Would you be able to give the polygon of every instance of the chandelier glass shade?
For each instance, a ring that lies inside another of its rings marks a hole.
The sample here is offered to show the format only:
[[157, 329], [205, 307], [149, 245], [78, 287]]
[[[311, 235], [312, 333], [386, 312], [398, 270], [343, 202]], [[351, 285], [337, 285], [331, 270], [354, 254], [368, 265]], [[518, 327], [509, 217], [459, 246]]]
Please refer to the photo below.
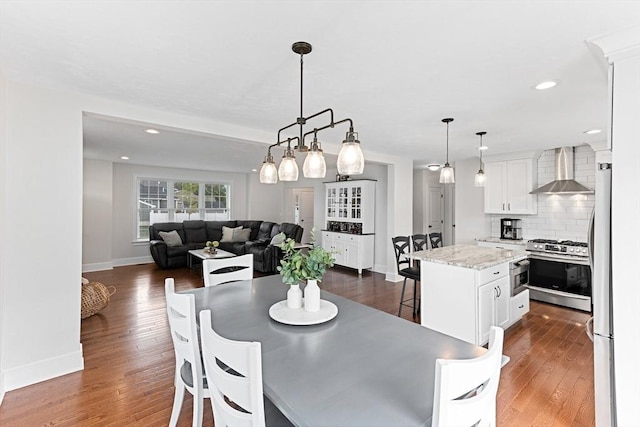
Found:
[[446, 118], [441, 120], [446, 124], [447, 131], [447, 135], [446, 142], [447, 140], [446, 151], [446, 162], [441, 170], [439, 182], [441, 183], [448, 184], [455, 183], [454, 171], [448, 161], [449, 135], [449, 123], [453, 121], [453, 118]]
[[260, 182], [267, 184], [276, 184], [278, 180], [278, 170], [276, 167], [271, 154], [269, 151], [262, 165], [260, 172]]
[[326, 175], [326, 164], [323, 153], [322, 149], [319, 148], [319, 143], [315, 137], [313, 141], [303, 164], [303, 175], [307, 178], [324, 178]]
[[297, 181], [299, 172], [297, 164], [295, 160], [294, 152], [291, 148], [287, 148], [278, 169], [278, 178], [282, 181]]
[[342, 146], [338, 156], [337, 165], [338, 173], [341, 175], [351, 175], [362, 174], [364, 169], [364, 158], [359, 142], [354, 135], [354, 132], [347, 132], [345, 139], [342, 144]]
[[484, 187], [486, 177], [483, 168], [482, 157], [482, 153], [485, 148], [482, 141], [483, 137], [487, 132], [483, 131], [482, 132], [478, 132], [475, 134], [480, 136], [480, 162], [478, 171], [475, 175], [474, 182], [474, 186], [479, 187]]
[[[278, 179], [282, 181], [298, 181], [298, 167], [290, 144], [293, 139], [297, 140], [297, 144], [294, 149], [307, 153], [303, 165], [303, 175], [308, 178], [324, 178], [326, 174], [326, 162], [320, 145], [317, 141], [316, 134], [321, 131], [343, 123], [349, 123], [349, 130], [338, 156], [337, 168], [339, 173], [345, 175], [351, 175], [362, 174], [364, 170], [364, 157], [350, 118], [334, 121], [334, 113], [331, 107], [308, 116], [303, 116], [303, 57], [312, 51], [312, 44], [302, 41], [292, 44], [293, 52], [300, 55], [300, 114], [296, 121], [278, 130], [277, 142], [269, 147], [267, 155], [260, 171], [260, 183], [276, 184]], [[305, 133], [304, 127], [310, 119], [327, 114], [331, 115], [329, 123], [321, 127], [317, 127]], [[270, 152], [271, 148], [278, 146], [286, 142], [287, 146], [280, 165], [277, 169], [277, 178], [274, 173], [276, 167]], [[281, 132], [296, 126], [300, 127], [298, 136], [281, 139]], [[313, 134], [314, 138], [310, 148], [305, 145], [305, 137]]]

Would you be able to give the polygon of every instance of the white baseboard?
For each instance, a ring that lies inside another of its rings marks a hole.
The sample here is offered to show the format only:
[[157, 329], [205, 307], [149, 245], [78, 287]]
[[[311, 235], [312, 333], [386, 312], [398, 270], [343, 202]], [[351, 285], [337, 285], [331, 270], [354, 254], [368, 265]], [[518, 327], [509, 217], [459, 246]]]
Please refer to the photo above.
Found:
[[150, 256], [132, 257], [130, 258], [114, 259], [112, 263], [114, 267], [123, 266], [142, 264], [145, 264], [154, 262], [152, 257]]
[[0, 372], [0, 406], [2, 405], [3, 399], [5, 395], [4, 378], [4, 373], [2, 372]]
[[83, 264], [82, 267], [82, 271], [83, 273], [87, 272], [91, 272], [109, 270], [113, 269], [113, 263], [111, 262], [105, 262], [101, 263], [97, 263]]
[[132, 265], [152, 263], [154, 259], [150, 256], [144, 256], [140, 257], [136, 257], [117, 259], [107, 262], [98, 263], [82, 264], [82, 272], [94, 272], [98, 271], [111, 270], [115, 267]]
[[4, 390], [9, 391], [54, 378], [84, 369], [84, 362], [82, 354], [82, 345], [80, 344], [77, 351], [52, 358], [31, 363], [9, 369], [4, 372]]

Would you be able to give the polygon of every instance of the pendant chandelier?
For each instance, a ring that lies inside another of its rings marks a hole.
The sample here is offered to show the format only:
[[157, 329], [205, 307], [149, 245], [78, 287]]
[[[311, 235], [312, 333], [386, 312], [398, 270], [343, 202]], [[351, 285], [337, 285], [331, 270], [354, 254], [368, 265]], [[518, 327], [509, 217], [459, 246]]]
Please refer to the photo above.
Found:
[[483, 137], [488, 132], [482, 131], [475, 134], [480, 136], [480, 148], [479, 146], [480, 154], [480, 158], [479, 169], [475, 176], [474, 182], [474, 186], [479, 187], [484, 187], [485, 181], [485, 174], [483, 170], [482, 153], [485, 148], [482, 141]]
[[454, 171], [448, 161], [449, 141], [449, 123], [453, 121], [453, 118], [443, 118], [442, 122], [446, 123], [447, 131], [446, 162], [441, 170], [439, 182], [446, 184], [451, 183], [455, 183]]
[[[301, 41], [292, 45], [293, 52], [300, 55], [300, 114], [296, 121], [282, 128], [278, 132], [277, 142], [268, 147], [268, 151], [260, 171], [260, 183], [273, 184], [279, 181], [298, 181], [298, 167], [295, 159], [294, 150], [307, 153], [303, 166], [303, 175], [307, 178], [324, 178], [326, 174], [326, 164], [321, 145], [317, 138], [318, 132], [330, 128], [334, 128], [337, 124], [349, 123], [349, 127], [338, 156], [337, 167], [339, 175], [353, 175], [362, 174], [364, 169], [364, 158], [360, 145], [357, 132], [354, 132], [353, 123], [350, 118], [334, 121], [334, 114], [331, 107], [306, 117], [303, 114], [303, 57], [312, 51], [311, 44]], [[304, 126], [308, 120], [324, 114], [330, 114], [330, 122], [305, 133]], [[280, 165], [277, 169], [270, 149], [287, 143]], [[299, 126], [299, 135], [281, 140], [282, 132], [297, 125]], [[308, 148], [305, 144], [305, 138], [313, 133], [313, 140]], [[292, 148], [291, 144], [294, 140], [298, 143]]]

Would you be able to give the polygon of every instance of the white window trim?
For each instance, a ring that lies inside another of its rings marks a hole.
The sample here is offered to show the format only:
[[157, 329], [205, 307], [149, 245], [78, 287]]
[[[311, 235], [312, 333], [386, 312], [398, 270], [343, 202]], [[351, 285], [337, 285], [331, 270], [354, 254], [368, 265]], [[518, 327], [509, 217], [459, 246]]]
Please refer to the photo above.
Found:
[[231, 218], [232, 194], [232, 183], [227, 181], [211, 182], [213, 181], [203, 181], [199, 179], [183, 178], [171, 178], [140, 176], [136, 175], [134, 178], [134, 189], [133, 194], [134, 198], [133, 209], [133, 242], [134, 246], [138, 246], [149, 242], [149, 238], [138, 238], [139, 226], [139, 198], [140, 182], [145, 180], [152, 181], [165, 181], [167, 184], [167, 210], [169, 215], [168, 222], [177, 222], [175, 219], [175, 207], [170, 207], [175, 205], [174, 192], [173, 190], [175, 182], [190, 182], [199, 184], [198, 199], [198, 211], [201, 218], [205, 217], [207, 211], [221, 208], [209, 208], [199, 207], [205, 205], [205, 185], [222, 185], [227, 187], [227, 208], [225, 208], [229, 219]]

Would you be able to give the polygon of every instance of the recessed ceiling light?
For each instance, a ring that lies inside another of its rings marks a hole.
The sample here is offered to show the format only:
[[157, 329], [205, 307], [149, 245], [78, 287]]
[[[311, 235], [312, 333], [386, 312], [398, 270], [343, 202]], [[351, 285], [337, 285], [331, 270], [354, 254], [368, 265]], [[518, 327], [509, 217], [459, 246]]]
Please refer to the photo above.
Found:
[[598, 134], [602, 132], [602, 130], [598, 129], [593, 129], [586, 131], [583, 133], [591, 135], [594, 134]]
[[558, 81], [554, 81], [552, 80], [550, 81], [545, 81], [540, 83], [535, 86], [535, 89], [539, 90], [543, 90], [555, 87], [558, 83]]
[[257, 169], [253, 168], [255, 169], [252, 169], [252, 172], [257, 172]]
[[480, 147], [479, 146], [479, 150], [483, 150], [483, 151], [488, 149], [489, 147], [485, 145], [484, 145]]
[[436, 171], [440, 169], [441, 165], [439, 164], [430, 164], [426, 167], [431, 171]]
[[120, 159], [124, 160], [128, 160], [131, 159], [127, 156], [121, 156]]
[[151, 134], [159, 134], [159, 131], [155, 129], [146, 129], [145, 132]]

